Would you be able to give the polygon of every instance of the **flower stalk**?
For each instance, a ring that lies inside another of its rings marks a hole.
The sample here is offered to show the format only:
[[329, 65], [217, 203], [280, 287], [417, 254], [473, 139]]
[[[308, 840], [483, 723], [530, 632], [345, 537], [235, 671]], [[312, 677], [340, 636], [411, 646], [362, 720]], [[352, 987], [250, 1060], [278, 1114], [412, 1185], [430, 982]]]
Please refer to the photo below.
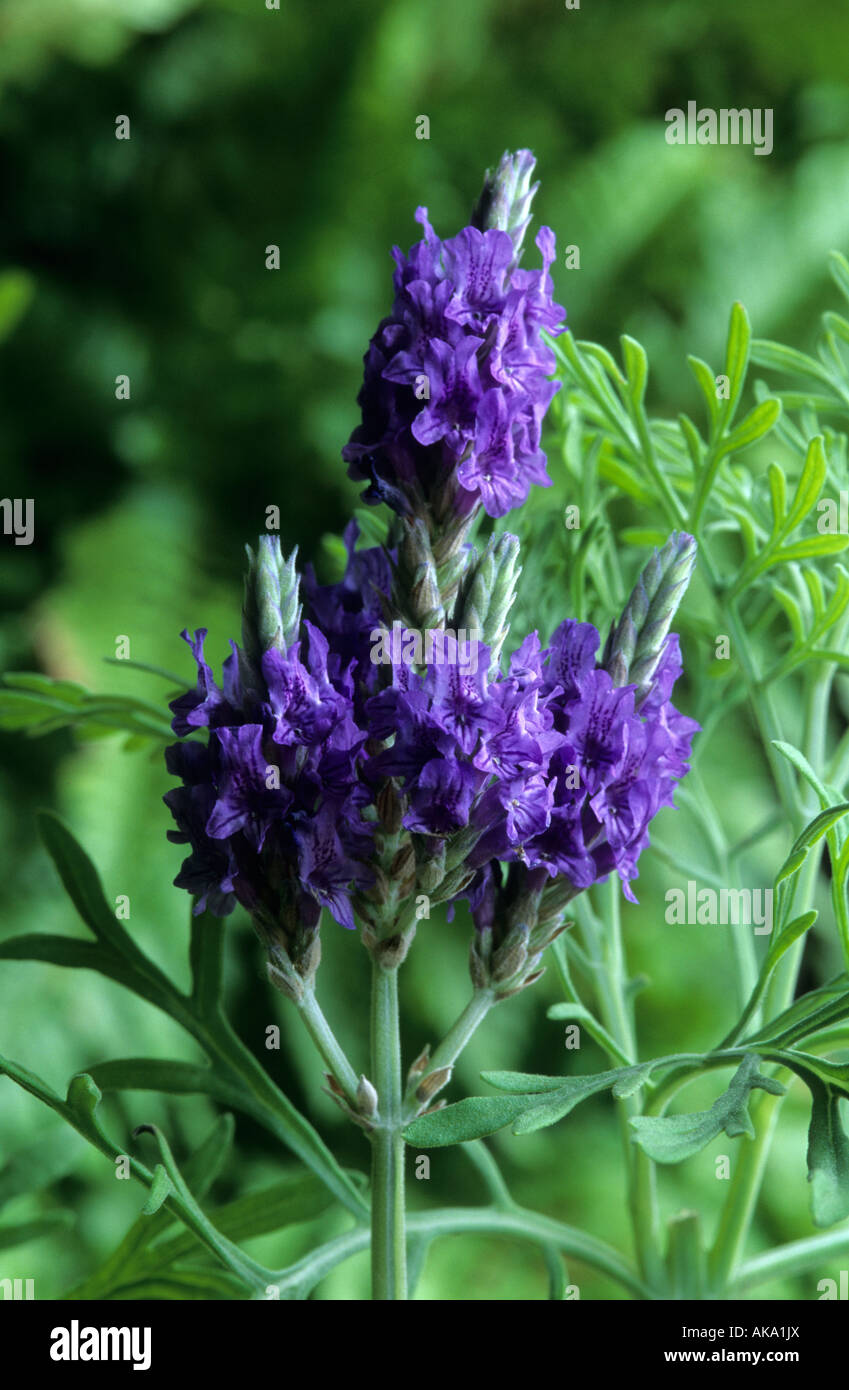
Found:
[[407, 1300], [405, 1203], [405, 1146], [402, 1134], [402, 1080], [398, 1001], [398, 966], [387, 968], [375, 956], [372, 967], [371, 1028], [371, 1056], [372, 1074], [377, 1091], [378, 1109], [370, 1136], [372, 1145], [371, 1236], [372, 1298], [377, 1301]]

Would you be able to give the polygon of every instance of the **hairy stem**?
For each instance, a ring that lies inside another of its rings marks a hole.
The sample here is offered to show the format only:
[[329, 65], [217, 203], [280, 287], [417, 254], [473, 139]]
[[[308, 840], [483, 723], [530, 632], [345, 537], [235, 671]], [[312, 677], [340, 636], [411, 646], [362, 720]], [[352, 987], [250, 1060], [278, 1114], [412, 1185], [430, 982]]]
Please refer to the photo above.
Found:
[[349, 1103], [356, 1107], [357, 1099], [358, 1077], [330, 1027], [311, 987], [307, 987], [296, 1005], [300, 1017], [327, 1069], [342, 1089]]
[[[781, 1096], [763, 1095], [753, 1109], [753, 1122], [756, 1132], [755, 1142], [742, 1147], [709, 1262], [711, 1276], [715, 1286], [721, 1291], [732, 1280], [745, 1243], [754, 1213], [782, 1100]], [[822, 764], [825, 711], [833, 674], [827, 669], [818, 674], [809, 689], [806, 717], [805, 751], [814, 767]], [[803, 938], [790, 948], [774, 974], [767, 991], [763, 1012], [766, 1018], [774, 1017], [788, 1007], [794, 996], [805, 943]], [[822, 843], [813, 846], [800, 875], [799, 891], [801, 901], [807, 903], [813, 898], [822, 851]]]
[[[614, 1249], [602, 1241], [557, 1221], [524, 1209], [506, 1211], [490, 1207], [469, 1207], [434, 1211], [412, 1215], [408, 1222], [410, 1235], [432, 1237], [469, 1233], [500, 1235], [512, 1240], [525, 1240], [537, 1245], [552, 1246], [610, 1278], [641, 1299], [651, 1299], [653, 1294], [627, 1261]], [[363, 1228], [355, 1228], [309, 1254], [287, 1269], [275, 1272], [273, 1279], [282, 1296], [302, 1296], [340, 1263], [368, 1247], [369, 1233]]]
[[412, 1082], [407, 1094], [404, 1115], [405, 1121], [411, 1120], [419, 1108], [415, 1101], [415, 1091], [432, 1073], [453, 1065], [496, 1001], [494, 993], [489, 989], [474, 990], [468, 1003], [430, 1057], [425, 1071]]
[[[621, 931], [618, 879], [611, 875], [607, 888], [609, 910], [604, 944], [594, 913], [587, 903], [579, 916], [585, 947], [594, 965], [599, 1010], [604, 1025], [631, 1064], [636, 1060], [636, 1045], [630, 1009], [626, 996], [627, 979]], [[656, 1288], [661, 1287], [663, 1274], [659, 1240], [655, 1166], [645, 1153], [633, 1144], [629, 1119], [640, 1111], [639, 1097], [632, 1096], [622, 1100], [618, 1108], [621, 1138], [626, 1169], [629, 1208], [640, 1270], [644, 1281]]]
[[849, 1253], [849, 1228], [844, 1228], [783, 1245], [755, 1257], [741, 1266], [731, 1293], [736, 1295], [768, 1281], [795, 1276], [811, 1270], [822, 1272], [824, 1261], [830, 1257], [846, 1257]]
[[398, 1008], [397, 966], [387, 970], [375, 959], [372, 978], [371, 1033], [372, 1077], [378, 1093], [378, 1118], [372, 1133], [372, 1210], [371, 1233], [372, 1298], [379, 1301], [405, 1300], [407, 1296], [405, 1209], [404, 1141], [402, 1135], [402, 1082]]

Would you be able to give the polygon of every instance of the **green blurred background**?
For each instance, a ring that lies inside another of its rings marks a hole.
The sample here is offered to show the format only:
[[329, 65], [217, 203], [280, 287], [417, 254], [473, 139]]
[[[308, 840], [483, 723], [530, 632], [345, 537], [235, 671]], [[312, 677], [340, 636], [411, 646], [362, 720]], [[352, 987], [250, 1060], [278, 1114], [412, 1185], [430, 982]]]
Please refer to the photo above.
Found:
[[[330, 578], [339, 555], [332, 541], [358, 499], [338, 455], [354, 423], [362, 351], [391, 298], [391, 245], [415, 240], [414, 207], [424, 202], [444, 236], [465, 224], [485, 170], [508, 147], [532, 146], [539, 159], [538, 217], [580, 250], [581, 270], [556, 269], [556, 287], [574, 333], [612, 346], [624, 330], [645, 342], [652, 365], [653, 407], [674, 413], [695, 403], [685, 353], [718, 358], [733, 298], [746, 303], [756, 333], [811, 348], [817, 312], [829, 305], [825, 254], [849, 246], [849, 78], [846, 11], [829, 0], [687, 0], [587, 1], [575, 12], [555, 0], [408, 0], [267, 7], [256, 0], [0, 0], [0, 152], [7, 203], [0, 227], [0, 443], [4, 497], [35, 497], [36, 537], [32, 547], [0, 546], [0, 666], [80, 679], [93, 688], [161, 697], [161, 685], [102, 662], [127, 635], [133, 658], [191, 673], [177, 633], [185, 625], [211, 627], [208, 655], [218, 664], [237, 631], [244, 543], [263, 529], [267, 505], [281, 507], [283, 537]], [[83, 744], [57, 733], [39, 742], [2, 735], [0, 931], [80, 930], [33, 832], [35, 808], [59, 808], [99, 865], [109, 895], [128, 894], [140, 943], [184, 979], [188, 905], [171, 883], [182, 853], [168, 844], [162, 761], [122, 751], [120, 738]], [[38, 1197], [16, 1197], [3, 1215], [18, 1221], [62, 1205], [78, 1213], [66, 1234], [0, 1254], [0, 1277], [35, 1277], [37, 1297], [57, 1297], [106, 1255], [140, 1208], [140, 1194], [9, 1083], [0, 1086], [0, 1161], [35, 1139], [47, 1185]], [[73, 1071], [114, 1056], [192, 1056], [176, 1027], [98, 977], [15, 963], [0, 970], [0, 1047], [62, 1088]], [[518, 1198], [626, 1247], [628, 1238], [615, 1116], [602, 1101], [539, 1135], [494, 1142]], [[716, 1039], [716, 1001], [730, 990], [731, 965], [721, 937], [671, 935], [662, 917], [664, 871], [646, 858], [638, 908], [624, 918], [634, 966], [652, 979], [638, 1013], [646, 1055]], [[319, 1091], [319, 1070], [262, 980], [260, 955], [245, 921], [232, 918], [229, 995], [240, 1032], [258, 1050], [275, 1018], [284, 1025], [284, 1050], [266, 1055], [274, 1072], [350, 1165], [365, 1167], [365, 1146]], [[546, 1275], [537, 1256], [520, 1246], [463, 1238], [432, 1249], [418, 1297], [505, 1299], [544, 1296]], [[437, 919], [422, 929], [404, 979], [409, 1057], [450, 1022], [466, 996], [465, 929]], [[544, 1021], [557, 984], [549, 980], [493, 1017], [460, 1066], [454, 1094], [476, 1087], [481, 1066], [552, 1071], [564, 1064], [562, 1026]], [[803, 1166], [805, 1103], [793, 1093], [772, 1155], [754, 1243], [759, 1247], [810, 1232]], [[709, 107], [774, 107], [774, 151], [665, 146], [663, 112], [692, 98]], [[360, 946], [331, 925], [325, 929], [324, 991], [343, 1041], [361, 1058], [366, 979]], [[729, 728], [721, 764], [707, 770], [743, 828], [771, 804], [765, 771], [743, 728]], [[205, 1100], [108, 1099], [106, 1116], [116, 1137], [144, 1119], [162, 1122], [179, 1156], [210, 1124]], [[238, 1120], [239, 1153], [216, 1188], [220, 1200], [274, 1175], [281, 1161], [260, 1129]], [[664, 1208], [717, 1205], [714, 1156], [728, 1140], [663, 1176]], [[459, 1151], [435, 1151], [427, 1190], [411, 1200], [468, 1203], [483, 1199], [476, 1176]], [[278, 1265], [346, 1223], [337, 1215], [258, 1245]], [[323, 1297], [365, 1296], [366, 1258], [347, 1263], [320, 1290]], [[620, 1296], [601, 1276], [571, 1270], [585, 1298]], [[812, 1279], [763, 1289], [770, 1297], [817, 1297]], [[281, 270], [265, 269], [265, 247], [280, 245]], [[117, 375], [130, 375], [131, 400], [115, 400]], [[130, 116], [131, 140], [115, 140], [116, 116]], [[415, 139], [417, 116], [430, 117], [430, 140]]]

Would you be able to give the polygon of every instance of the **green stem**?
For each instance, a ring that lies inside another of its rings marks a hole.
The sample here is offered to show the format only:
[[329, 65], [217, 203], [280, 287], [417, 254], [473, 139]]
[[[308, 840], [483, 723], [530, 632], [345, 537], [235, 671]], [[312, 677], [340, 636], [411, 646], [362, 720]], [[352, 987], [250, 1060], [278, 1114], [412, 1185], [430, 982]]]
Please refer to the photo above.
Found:
[[371, 1232], [372, 1296], [375, 1301], [405, 1300], [407, 1296], [404, 1167], [405, 1154], [402, 1133], [402, 1083], [398, 1007], [397, 966], [387, 970], [375, 960], [373, 966], [371, 1020], [372, 1077], [378, 1093], [378, 1118], [372, 1133], [372, 1211]]
[[[757, 1201], [782, 1098], [765, 1094], [752, 1109], [756, 1140], [741, 1149], [738, 1164], [722, 1214], [715, 1242], [709, 1258], [710, 1275], [715, 1288], [720, 1294], [732, 1279], [746, 1239]], [[825, 713], [832, 677], [825, 671], [818, 673], [809, 690], [806, 723], [805, 751], [814, 767], [822, 766]], [[773, 976], [767, 991], [763, 1012], [766, 1018], [774, 1017], [785, 1009], [793, 999], [805, 943], [804, 939], [795, 943], [786, 954]], [[813, 897], [823, 845], [812, 847], [800, 876], [799, 891], [800, 901], [808, 903]], [[809, 812], [800, 799], [803, 820]]]
[[627, 1067], [631, 1065], [631, 1059], [606, 1029], [582, 1004], [578, 993], [573, 983], [569, 969], [565, 943], [561, 937], [554, 941], [550, 948], [555, 965], [567, 1002], [573, 1003], [582, 1010], [579, 1021], [597, 1044], [611, 1059], [615, 1064]]
[[330, 1190], [359, 1222], [368, 1217], [368, 1208], [362, 1196], [305, 1118], [294, 1108], [239, 1037], [226, 1019], [221, 1014], [213, 1026], [195, 1018], [192, 1032], [212, 1059], [220, 1059], [230, 1074], [241, 1082], [247, 1093], [245, 1110], [254, 1113], [261, 1122], [322, 1178]]
[[303, 996], [296, 1006], [302, 1021], [328, 1070], [343, 1090], [348, 1101], [356, 1108], [357, 1101], [358, 1077], [330, 1027], [311, 987], [305, 989]]
[[[604, 945], [595, 915], [585, 899], [578, 911], [584, 943], [595, 968], [595, 978], [602, 1022], [632, 1065], [636, 1058], [636, 1044], [631, 1014], [625, 995], [626, 977], [621, 929], [618, 880], [612, 875], [608, 885], [609, 910]], [[640, 1112], [640, 1098], [632, 1096], [624, 1099], [619, 1107], [619, 1123], [627, 1177], [629, 1208], [641, 1275], [646, 1282], [657, 1289], [663, 1285], [663, 1269], [660, 1253], [655, 1164], [633, 1141], [629, 1119]]]
[[[641, 1299], [652, 1299], [652, 1292], [623, 1257], [605, 1242], [557, 1221], [523, 1209], [505, 1211], [489, 1207], [471, 1207], [432, 1211], [410, 1216], [408, 1226], [410, 1235], [435, 1237], [468, 1233], [487, 1234], [528, 1241], [536, 1245], [551, 1246], [607, 1276]], [[307, 1255], [289, 1268], [276, 1272], [270, 1281], [276, 1284], [282, 1296], [303, 1297], [338, 1264], [365, 1249], [369, 1242], [369, 1232], [363, 1228], [355, 1228]]]
[[481, 1140], [477, 1140], [463, 1143], [462, 1147], [473, 1164], [477, 1169], [489, 1193], [493, 1206], [501, 1210], [519, 1210], [518, 1204], [513, 1200], [498, 1166], [491, 1152]]
[[717, 1296], [723, 1296], [735, 1270], [743, 1248], [760, 1188], [778, 1115], [778, 1110], [781, 1097], [765, 1094], [753, 1110], [752, 1120], [756, 1136], [741, 1152], [729, 1193], [723, 1208], [715, 1241], [708, 1260], [710, 1284]]
[[843, 1257], [849, 1254], [849, 1226], [842, 1229], [792, 1242], [755, 1257], [742, 1266], [731, 1290], [734, 1296], [765, 1282], [798, 1275], [812, 1269], [818, 1272], [822, 1270], [824, 1260], [830, 1257]]
[[474, 991], [468, 1003], [430, 1057], [425, 1071], [414, 1079], [409, 1088], [405, 1099], [404, 1118], [405, 1123], [412, 1119], [420, 1107], [415, 1098], [415, 1090], [433, 1073], [441, 1069], [453, 1066], [459, 1056], [496, 1001], [494, 993], [487, 988]]

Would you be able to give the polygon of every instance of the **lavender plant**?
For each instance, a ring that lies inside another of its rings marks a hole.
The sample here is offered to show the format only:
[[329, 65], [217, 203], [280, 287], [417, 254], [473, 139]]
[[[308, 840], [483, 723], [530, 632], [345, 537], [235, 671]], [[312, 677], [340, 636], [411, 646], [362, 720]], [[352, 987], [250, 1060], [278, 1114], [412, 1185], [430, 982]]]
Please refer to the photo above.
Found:
[[[241, 633], [217, 678], [205, 656], [206, 629], [183, 633], [197, 667], [196, 685], [170, 701], [170, 728], [160, 708], [26, 675], [7, 676], [0, 720], [38, 732], [67, 724], [124, 729], [165, 749], [173, 841], [189, 851], [174, 883], [192, 896], [191, 993], [185, 994], [142, 952], [108, 907], [91, 861], [55, 815], [41, 817], [42, 836], [93, 942], [41, 933], [0, 943], [0, 956], [98, 970], [171, 1016], [204, 1048], [209, 1064], [133, 1059], [105, 1063], [71, 1079], [66, 1100], [12, 1061], [0, 1066], [111, 1158], [120, 1153], [95, 1113], [103, 1089], [202, 1093], [263, 1123], [313, 1174], [303, 1205], [333, 1199], [351, 1214], [353, 1227], [287, 1269], [269, 1269], [243, 1251], [240, 1241], [277, 1227], [289, 1193], [271, 1189], [211, 1210], [202, 1205], [228, 1135], [228, 1120], [179, 1168], [164, 1133], [149, 1125], [160, 1157], [154, 1168], [129, 1160], [149, 1195], [134, 1231], [76, 1296], [103, 1297], [158, 1277], [220, 1297], [305, 1297], [343, 1259], [370, 1246], [374, 1299], [406, 1299], [409, 1255], [447, 1232], [492, 1232], [531, 1241], [552, 1269], [552, 1297], [563, 1297], [562, 1255], [601, 1271], [637, 1298], [728, 1297], [849, 1247], [847, 1226], [747, 1260], [743, 1256], [777, 1114], [791, 1076], [807, 1085], [813, 1103], [807, 1156], [813, 1225], [833, 1226], [849, 1218], [849, 1144], [839, 1111], [848, 1090], [849, 977], [847, 736], [828, 746], [830, 703], [845, 657], [849, 579], [832, 557], [848, 544], [842, 532], [807, 526], [827, 480], [846, 482], [846, 437], [817, 418], [847, 410], [849, 322], [830, 313], [820, 360], [751, 338], [744, 309], [734, 306], [723, 373], [689, 359], [707, 408], [704, 434], [688, 416], [651, 420], [644, 406], [649, 365], [638, 342], [622, 338], [623, 368], [604, 348], [572, 338], [553, 294], [554, 233], [543, 227], [535, 238], [542, 268], [524, 266], [534, 159], [521, 150], [489, 172], [469, 227], [442, 241], [421, 207], [422, 240], [395, 256], [394, 301], [365, 353], [360, 422], [342, 453], [370, 508], [346, 528], [344, 577], [324, 585], [269, 533], [249, 552]], [[709, 1050], [648, 1057], [639, 1049], [623, 928], [655, 817], [677, 794], [687, 833], [652, 851], [692, 880], [727, 888], [766, 843], [780, 846], [770, 937], [759, 957], [750, 923], [732, 931], [739, 993], [733, 1026]], [[517, 1136], [560, 1122], [584, 1099], [610, 1091], [623, 1116], [623, 1161], [636, 1258], [512, 1201], [483, 1138], [509, 1126]], [[238, 905], [249, 915], [265, 955], [268, 980], [297, 1014], [321, 1058], [329, 1092], [372, 1150], [369, 1186], [344, 1169], [226, 1021], [221, 996], [223, 921]], [[608, 1059], [607, 1070], [559, 1075], [484, 1071], [488, 1094], [448, 1099], [454, 1064], [490, 1011], [537, 982], [549, 953], [565, 997], [548, 1016], [578, 1023]], [[399, 996], [405, 962], [436, 904], [471, 924], [469, 1002], [443, 1038], [403, 1065]], [[700, 771], [730, 709], [749, 709], [776, 786], [776, 812], [734, 844]], [[743, 1141], [713, 1241], [692, 1212], [661, 1229], [656, 1170], [696, 1154], [722, 1133]], [[463, 1144], [493, 1198], [487, 1207], [405, 1214], [405, 1151]], [[372, 1000], [357, 1056], [347, 1057], [320, 1003], [322, 953], [357, 950], [355, 932], [371, 959]], [[834, 944], [843, 966], [825, 986], [796, 994], [801, 955], [816, 917], [823, 847], [829, 852]], [[539, 546], [537, 490], [549, 485], [543, 421], [578, 514], [592, 519]], [[738, 419], [749, 361], [801, 378], [803, 391], [755, 389], [756, 404]], [[716, 1070], [731, 1076], [707, 1111], [669, 1110], [684, 1086]], [[773, 461], [765, 477], [737, 458], [772, 432], [796, 477]], [[689, 717], [671, 703], [683, 658], [675, 621], [696, 664]], [[611, 506], [625, 494], [646, 511], [647, 526], [616, 531]], [[734, 653], [727, 675], [704, 675], [720, 635]], [[697, 565], [700, 602], [678, 609]], [[835, 280], [849, 298], [849, 263], [834, 257]], [[628, 557], [649, 545], [642, 568]]]

